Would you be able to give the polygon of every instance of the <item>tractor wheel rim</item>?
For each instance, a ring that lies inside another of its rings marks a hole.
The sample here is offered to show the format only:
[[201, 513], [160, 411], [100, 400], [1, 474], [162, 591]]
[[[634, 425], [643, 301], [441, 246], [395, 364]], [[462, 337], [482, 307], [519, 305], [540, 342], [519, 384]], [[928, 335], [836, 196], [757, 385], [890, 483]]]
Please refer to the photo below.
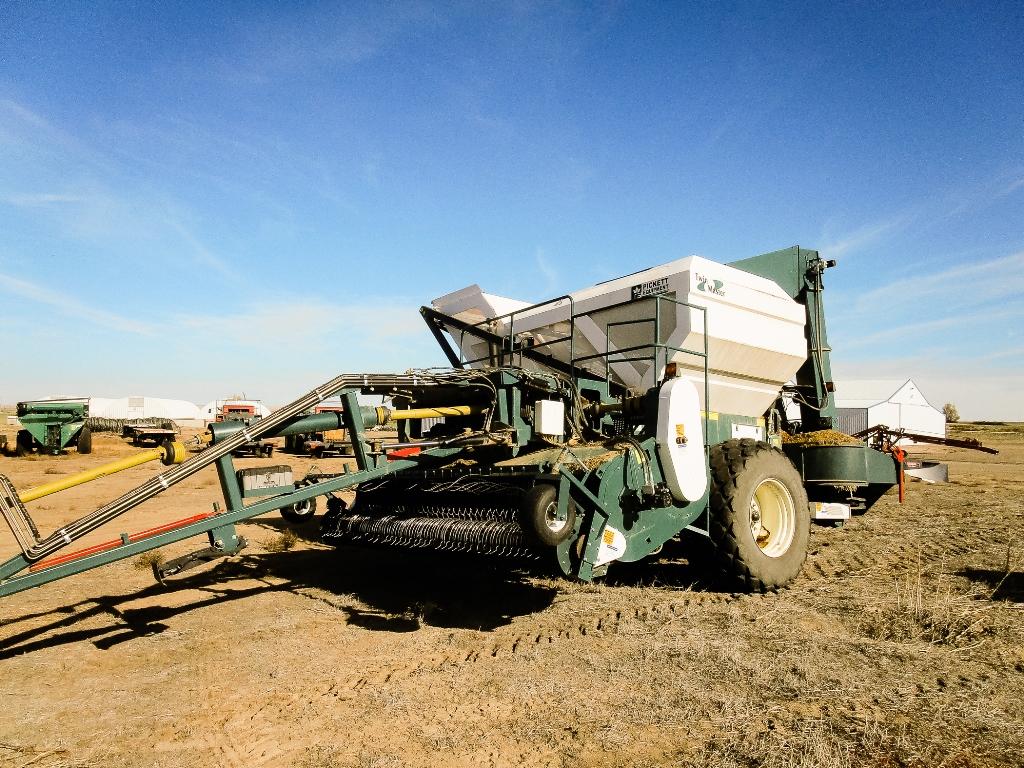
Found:
[[554, 532], [558, 533], [565, 527], [566, 521], [558, 520], [558, 508], [556, 502], [551, 502], [545, 510], [544, 519], [547, 528]]
[[752, 537], [757, 545], [766, 556], [774, 558], [783, 556], [791, 546], [796, 533], [797, 511], [792, 495], [784, 484], [773, 478], [762, 480], [755, 489], [750, 501], [750, 525]]

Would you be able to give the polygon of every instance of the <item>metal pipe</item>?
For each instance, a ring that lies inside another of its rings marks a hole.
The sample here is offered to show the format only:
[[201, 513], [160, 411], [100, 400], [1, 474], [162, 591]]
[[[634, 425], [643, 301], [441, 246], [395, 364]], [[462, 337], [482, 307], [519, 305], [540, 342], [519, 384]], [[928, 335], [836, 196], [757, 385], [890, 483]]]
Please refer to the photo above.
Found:
[[377, 425], [383, 425], [393, 421], [436, 418], [451, 416], [464, 416], [482, 413], [487, 410], [485, 406], [476, 406], [462, 405], [460, 406], [445, 406], [409, 409], [403, 410], [392, 410], [382, 406], [377, 408]]
[[[463, 405], [401, 410], [390, 409], [384, 406], [361, 406], [359, 410], [365, 429], [403, 420], [436, 418], [448, 416], [464, 416], [482, 413], [486, 410], [486, 406], [472, 406]], [[270, 437], [275, 437], [331, 431], [345, 428], [343, 416], [340, 411], [326, 411], [318, 414], [307, 414], [266, 433]], [[248, 425], [243, 421], [235, 420], [210, 423], [208, 430], [213, 443], [219, 443], [245, 429]]]
[[[344, 429], [344, 423], [341, 413], [334, 411], [327, 411], [322, 413], [305, 415], [285, 424], [278, 428], [266, 433], [265, 437], [278, 437]], [[208, 434], [212, 436], [212, 443], [219, 443], [246, 428], [246, 422], [238, 420], [230, 420], [211, 423], [208, 428]]]
[[163, 461], [166, 465], [183, 463], [186, 456], [185, 446], [179, 442], [169, 444], [137, 453], [129, 457], [105, 464], [19, 493], [20, 500], [25, 503], [110, 475], [156, 460]]

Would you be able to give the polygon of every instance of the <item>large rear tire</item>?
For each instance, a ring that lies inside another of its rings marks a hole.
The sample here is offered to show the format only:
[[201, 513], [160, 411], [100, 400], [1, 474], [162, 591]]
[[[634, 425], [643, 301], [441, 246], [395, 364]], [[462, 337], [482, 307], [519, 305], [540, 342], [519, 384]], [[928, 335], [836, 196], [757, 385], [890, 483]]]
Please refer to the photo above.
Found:
[[750, 439], [728, 441], [713, 447], [710, 453], [712, 484], [710, 500], [710, 534], [718, 567], [726, 579], [742, 590], [763, 592], [785, 586], [798, 576], [806, 557], [810, 524], [807, 496], [798, 472], [790, 460], [778, 449]]
[[90, 454], [92, 451], [92, 435], [91, 430], [87, 427], [83, 427], [80, 431], [77, 440], [77, 450], [79, 454]]

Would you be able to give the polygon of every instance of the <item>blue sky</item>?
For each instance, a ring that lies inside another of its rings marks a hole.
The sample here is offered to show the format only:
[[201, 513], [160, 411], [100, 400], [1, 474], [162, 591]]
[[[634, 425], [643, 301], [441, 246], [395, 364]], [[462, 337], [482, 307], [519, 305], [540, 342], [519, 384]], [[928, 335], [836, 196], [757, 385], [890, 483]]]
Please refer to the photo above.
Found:
[[50, 394], [153, 395], [203, 401], [239, 391], [280, 403], [340, 371], [397, 370], [443, 362], [416, 309], [433, 297], [474, 282], [495, 293], [536, 301], [694, 252], [724, 262], [799, 243], [840, 260], [828, 279], [830, 338], [838, 377], [915, 378], [932, 402], [955, 401], [965, 417], [1024, 419], [1024, 16], [1021, 3], [543, 3], [193, 4], [8, 2], [0, 3], [0, 323], [5, 363], [0, 402]]

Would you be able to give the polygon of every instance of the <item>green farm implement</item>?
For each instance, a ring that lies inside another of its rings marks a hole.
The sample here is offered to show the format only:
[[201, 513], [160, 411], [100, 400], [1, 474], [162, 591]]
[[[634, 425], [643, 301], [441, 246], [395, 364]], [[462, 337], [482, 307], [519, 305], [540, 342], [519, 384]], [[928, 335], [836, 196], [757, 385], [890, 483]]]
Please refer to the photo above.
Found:
[[[23, 497], [0, 476], [0, 509], [20, 542], [21, 552], [0, 566], [0, 595], [12, 593], [194, 536], [206, 535], [210, 546], [156, 568], [160, 578], [243, 547], [236, 524], [279, 509], [289, 521], [300, 522], [314, 515], [316, 497], [327, 497], [321, 530], [325, 541], [340, 545], [417, 548], [506, 558], [585, 581], [600, 577], [617, 564], [656, 556], [667, 541], [685, 536], [714, 574], [741, 589], [769, 591], [795, 579], [805, 559], [811, 516], [824, 507], [841, 516], [865, 510], [901, 477], [900, 458], [855, 440], [836, 446], [788, 438], [832, 430], [835, 414], [823, 301], [823, 274], [831, 265], [816, 252], [795, 247], [726, 265], [691, 256], [535, 305], [497, 296], [471, 286], [436, 300], [420, 312], [449, 362], [446, 369], [339, 375], [261, 420], [213, 422], [201, 452], [187, 459], [172, 449], [160, 474], [54, 533], [39, 535]], [[218, 472], [224, 501], [211, 511], [79, 551], [68, 551], [75, 541], [212, 464]], [[344, 429], [352, 458], [324, 459], [317, 475], [296, 479], [286, 464], [236, 471], [231, 454], [258, 439], [306, 435]], [[371, 430], [397, 427], [397, 442], [382, 442]], [[384, 406], [366, 406], [359, 395], [384, 396]], [[351, 506], [338, 494], [355, 491]], [[325, 400], [340, 405], [314, 412]]]
[[35, 452], [57, 455], [73, 443], [80, 454], [91, 453], [92, 445], [91, 433], [85, 422], [88, 417], [88, 401], [84, 399], [38, 400], [17, 403], [17, 415], [22, 428], [16, 436], [16, 455], [23, 456]]

